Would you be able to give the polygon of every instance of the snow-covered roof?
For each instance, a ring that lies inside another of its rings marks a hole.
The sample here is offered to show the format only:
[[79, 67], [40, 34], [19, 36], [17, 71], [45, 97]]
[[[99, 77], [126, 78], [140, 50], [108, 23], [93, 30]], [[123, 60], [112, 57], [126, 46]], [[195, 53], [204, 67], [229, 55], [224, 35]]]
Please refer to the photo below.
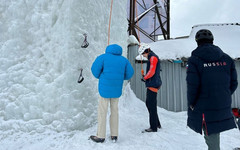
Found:
[[134, 35], [130, 35], [128, 38], [127, 42], [129, 47], [129, 45], [139, 45], [139, 43], [135, 36]]
[[[178, 39], [164, 40], [156, 42], [150, 43], [151, 49], [158, 55], [160, 59], [175, 59], [185, 57], [190, 57], [192, 51], [197, 47], [197, 43], [195, 41], [195, 33], [201, 29], [208, 29], [213, 33], [214, 37], [214, 45], [216, 45], [220, 47], [224, 52], [228, 54], [233, 58], [240, 58], [240, 25], [239, 23], [235, 23], [233, 24], [206, 24], [193, 26], [192, 30], [189, 37]], [[139, 55], [136, 59], [140, 59]]]

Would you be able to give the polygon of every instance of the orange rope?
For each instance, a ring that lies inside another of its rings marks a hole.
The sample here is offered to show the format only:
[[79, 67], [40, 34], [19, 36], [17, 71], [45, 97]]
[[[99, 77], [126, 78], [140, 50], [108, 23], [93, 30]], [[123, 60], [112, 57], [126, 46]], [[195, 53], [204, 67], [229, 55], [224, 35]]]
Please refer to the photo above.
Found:
[[113, 0], [111, 0], [111, 4], [110, 13], [109, 23], [108, 32], [108, 44], [109, 46], [110, 38], [110, 34], [111, 20], [112, 12]]
[[[138, 13], [137, 0], [135, 0], [135, 14], [137, 17], [137, 25], [139, 28], [139, 22]], [[141, 57], [141, 75], [144, 76], [143, 64], [142, 57], [143, 56], [139, 56]], [[138, 27], [138, 35], [139, 43], [141, 43], [140, 36], [140, 31]], [[135, 20], [134, 19], [134, 21], [135, 21]], [[140, 48], [140, 45], [139, 46]]]

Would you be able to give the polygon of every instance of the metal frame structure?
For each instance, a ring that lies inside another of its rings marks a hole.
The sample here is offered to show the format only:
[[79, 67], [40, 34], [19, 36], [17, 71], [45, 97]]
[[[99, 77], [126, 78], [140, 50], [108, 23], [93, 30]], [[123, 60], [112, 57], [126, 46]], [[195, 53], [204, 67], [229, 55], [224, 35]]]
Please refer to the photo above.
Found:
[[[139, 31], [140, 32], [150, 39], [150, 40], [154, 42], [158, 40], [158, 36], [162, 35], [165, 40], [170, 38], [170, 0], [163, 0], [164, 2], [164, 8], [166, 11], [166, 15], [164, 15], [160, 14], [159, 9], [160, 8], [158, 0], [151, 0], [153, 3], [153, 5], [149, 7], [148, 8], [145, 4], [145, 1], [149, 1], [150, 0], [128, 0], [130, 1], [129, 8], [129, 19], [128, 17], [129, 24], [128, 29], [129, 35], [133, 35], [138, 39], [139, 37], [137, 32]], [[138, 22], [142, 20], [150, 11], [154, 12], [154, 28], [152, 33], [149, 33], [147, 32], [138, 25]], [[136, 15], [136, 4], [138, 5], [142, 8], [140, 9], [144, 9], [144, 12], [143, 12], [137, 16]], [[158, 30], [161, 29], [162, 34], [156, 34], [157, 29]], [[163, 22], [162, 19], [163, 17], [166, 21]], [[159, 26], [156, 25], [159, 24]]]

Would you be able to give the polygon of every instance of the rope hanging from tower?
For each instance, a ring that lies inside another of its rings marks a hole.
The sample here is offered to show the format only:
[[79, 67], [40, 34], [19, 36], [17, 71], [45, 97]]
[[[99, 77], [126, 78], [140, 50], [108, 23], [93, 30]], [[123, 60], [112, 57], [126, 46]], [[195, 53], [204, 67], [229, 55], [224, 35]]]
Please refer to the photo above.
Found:
[[108, 41], [107, 45], [109, 45], [110, 39], [110, 33], [111, 23], [112, 9], [113, 4], [113, 0], [111, 0], [110, 14], [109, 20], [108, 33]]

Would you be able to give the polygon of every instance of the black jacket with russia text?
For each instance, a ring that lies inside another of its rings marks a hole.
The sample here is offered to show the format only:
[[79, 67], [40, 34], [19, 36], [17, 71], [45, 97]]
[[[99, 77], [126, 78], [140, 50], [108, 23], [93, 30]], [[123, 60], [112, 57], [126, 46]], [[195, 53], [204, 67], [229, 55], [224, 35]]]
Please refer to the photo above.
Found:
[[[196, 132], [202, 134], [202, 128], [204, 125], [207, 129], [208, 134], [217, 133], [234, 128], [236, 127], [233, 116], [231, 110], [231, 106], [232, 100], [231, 96], [237, 88], [238, 84], [237, 77], [237, 73], [235, 67], [234, 61], [218, 47], [210, 43], [206, 43], [197, 47], [192, 53], [192, 56], [188, 59], [187, 78], [187, 88], [188, 110], [188, 118], [187, 122], [188, 126]], [[191, 104], [195, 109], [189, 109]]]

